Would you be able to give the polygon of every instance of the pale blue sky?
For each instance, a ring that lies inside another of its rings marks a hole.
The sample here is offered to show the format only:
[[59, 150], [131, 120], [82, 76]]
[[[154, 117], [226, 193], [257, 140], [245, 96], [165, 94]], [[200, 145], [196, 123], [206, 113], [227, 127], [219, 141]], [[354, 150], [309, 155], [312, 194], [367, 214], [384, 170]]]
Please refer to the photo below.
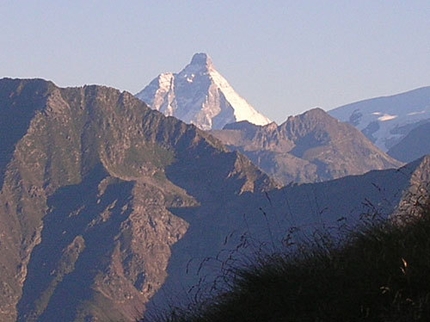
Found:
[[60, 86], [80, 86], [86, 84], [102, 84], [137, 93], [161, 72], [179, 72], [196, 52], [206, 52], [211, 56], [217, 69], [243, 97], [261, 112], [279, 123], [284, 121], [288, 115], [297, 114], [316, 106], [329, 109], [358, 100], [397, 93], [424, 86], [430, 86], [430, 1], [388, 1], [368, 0], [330, 1], [246, 0], [214, 1], [196, 0], [146, 1], [16, 0], [0, 0], [0, 77], [37, 77], [51, 80]]

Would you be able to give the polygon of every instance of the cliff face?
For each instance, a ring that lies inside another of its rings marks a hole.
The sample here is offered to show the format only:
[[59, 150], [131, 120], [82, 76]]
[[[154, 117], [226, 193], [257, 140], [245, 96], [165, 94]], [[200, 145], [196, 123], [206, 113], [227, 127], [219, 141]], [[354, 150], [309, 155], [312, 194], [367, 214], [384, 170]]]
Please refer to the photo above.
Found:
[[218, 179], [213, 180], [213, 190], [234, 194], [269, 189], [274, 184], [246, 159], [235, 153], [227, 152], [219, 142], [200, 130], [152, 110], [130, 94], [105, 87], [93, 86], [62, 89], [44, 80], [20, 80], [2, 79], [0, 83], [0, 121], [1, 141], [0, 172], [1, 176], [0, 209], [0, 221], [3, 228], [0, 238], [1, 251], [0, 260], [1, 291], [0, 296], [0, 320], [5, 321], [59, 321], [83, 320], [90, 317], [100, 320], [133, 320], [142, 314], [148, 301], [164, 283], [171, 247], [188, 231], [188, 223], [170, 212], [169, 207], [191, 207], [200, 204], [193, 196], [168, 178], [167, 173], [176, 163], [186, 162], [189, 168], [186, 179], [191, 188], [194, 181], [212, 178], [201, 160], [211, 160]]

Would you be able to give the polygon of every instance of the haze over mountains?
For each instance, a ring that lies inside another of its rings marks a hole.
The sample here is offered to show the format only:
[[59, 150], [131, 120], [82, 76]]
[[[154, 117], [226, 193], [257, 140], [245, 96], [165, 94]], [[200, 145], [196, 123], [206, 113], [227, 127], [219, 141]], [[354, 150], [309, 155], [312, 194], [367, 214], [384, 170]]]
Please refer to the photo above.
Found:
[[[405, 165], [382, 152], [356, 127], [339, 121], [320, 109], [312, 109], [300, 115], [290, 117], [280, 126], [258, 115], [233, 94], [217, 73], [207, 55], [197, 54], [181, 73], [159, 76], [144, 92], [160, 93], [162, 79], [170, 79], [158, 101], [160, 112], [150, 108], [130, 93], [102, 86], [63, 88], [44, 80], [0, 79], [0, 224], [0, 321], [134, 321], [148, 310], [153, 311], [172, 297], [193, 296], [212, 287], [225, 261], [233, 261], [263, 245], [280, 245], [293, 235], [299, 237], [320, 228], [354, 226], [363, 214], [376, 212], [386, 217], [415, 202], [417, 197], [429, 198], [426, 188], [430, 180], [430, 157], [418, 158], [427, 151], [424, 146], [409, 143], [426, 136], [428, 123], [418, 126], [388, 152], [405, 162], [414, 161]], [[167, 115], [179, 111], [189, 118], [187, 122], [212, 129], [205, 131]], [[186, 114], [185, 102], [203, 103], [194, 105]], [[223, 123], [223, 129], [213, 129]]]

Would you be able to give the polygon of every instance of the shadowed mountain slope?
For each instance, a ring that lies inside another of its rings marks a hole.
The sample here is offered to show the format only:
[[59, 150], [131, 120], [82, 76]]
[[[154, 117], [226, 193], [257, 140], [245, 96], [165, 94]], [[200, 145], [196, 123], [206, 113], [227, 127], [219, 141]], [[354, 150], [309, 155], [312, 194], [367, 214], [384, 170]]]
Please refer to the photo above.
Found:
[[[159, 292], [152, 298], [149, 306], [148, 321], [166, 307], [185, 304], [190, 301], [201, 299], [226, 287], [224, 275], [234, 263], [246, 263], [249, 257], [259, 253], [268, 253], [279, 250], [282, 245], [293, 245], [309, 236], [330, 233], [337, 234], [343, 229], [352, 230], [364, 217], [379, 214], [383, 219], [392, 214], [400, 204], [403, 210], [414, 204], [413, 195], [429, 182], [430, 158], [426, 157], [401, 168], [375, 171], [371, 171], [363, 175], [345, 177], [330, 181], [310, 184], [292, 185], [283, 188], [262, 193], [246, 193], [233, 200], [219, 200], [217, 196], [206, 196], [200, 207], [190, 209], [184, 208], [171, 208], [172, 212], [190, 223], [189, 229], [184, 237], [174, 245], [168, 268], [169, 276]], [[175, 182], [176, 178], [173, 174], [171, 178]]]
[[[266, 252], [255, 252], [241, 261], [231, 262], [224, 262], [224, 269], [220, 270], [219, 280], [225, 281], [223, 288], [204, 294], [207, 296], [191, 297], [186, 301], [173, 302], [170, 306], [160, 310], [146, 321], [192, 322], [203, 321], [235, 321], [298, 321], [380, 321], [384, 322], [403, 321], [430, 321], [430, 303], [428, 297], [430, 290], [429, 260], [430, 244], [430, 202], [429, 195], [412, 195], [420, 201], [398, 211], [398, 216], [408, 220], [399, 225], [396, 221], [388, 221], [374, 215], [362, 221], [359, 227], [353, 230], [340, 230], [340, 237], [327, 229], [312, 234], [301, 240], [288, 239], [288, 242]], [[419, 172], [426, 160], [414, 172]], [[416, 212], [421, 213], [418, 218]]]
[[427, 122], [418, 126], [412, 130], [398, 143], [390, 148], [387, 153], [394, 158], [403, 162], [411, 162], [425, 155], [430, 154], [430, 122]]

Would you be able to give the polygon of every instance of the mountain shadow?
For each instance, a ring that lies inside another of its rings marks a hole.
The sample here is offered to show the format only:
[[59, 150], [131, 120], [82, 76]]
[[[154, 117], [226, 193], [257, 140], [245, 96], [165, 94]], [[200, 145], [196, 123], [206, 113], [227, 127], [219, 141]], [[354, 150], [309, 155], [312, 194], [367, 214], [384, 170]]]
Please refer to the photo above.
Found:
[[[301, 240], [290, 238], [272, 249], [250, 248], [251, 253], [239, 260], [231, 261], [231, 252], [227, 253], [227, 257], [217, 256], [203, 260], [199, 267], [219, 263], [218, 280], [223, 285], [206, 288], [203, 280], [194, 286], [204, 294], [197, 293], [191, 289], [180, 297], [175, 297], [164, 309], [156, 308], [144, 321], [194, 322], [201, 321], [215, 322], [262, 321], [320, 321], [324, 322], [339, 321], [428, 321], [430, 317], [430, 276], [428, 272], [430, 268], [429, 254], [430, 250], [430, 197], [427, 191], [411, 189], [401, 195], [402, 203], [407, 203], [409, 207], [392, 208], [389, 219], [372, 203], [376, 200], [364, 199], [376, 207], [360, 220], [357, 226], [344, 229], [330, 230], [328, 225], [307, 235]], [[429, 185], [428, 170], [429, 157], [408, 166], [413, 172], [409, 178], [422, 188]], [[344, 178], [336, 181], [344, 190], [338, 194], [351, 200], [345, 183], [339, 184]], [[382, 171], [397, 179], [401, 179], [404, 168], [396, 172]], [[324, 184], [327, 192], [333, 189], [329, 183]], [[190, 249], [193, 244], [189, 242], [182, 250]], [[382, 187], [372, 182], [380, 192]], [[276, 201], [275, 196], [271, 194], [271, 200]], [[427, 178], [419, 182], [417, 178]], [[181, 247], [182, 240], [176, 246]]]
[[[40, 244], [34, 248], [28, 267], [28, 273], [23, 290], [23, 295], [18, 305], [18, 321], [74, 321], [78, 311], [84, 309], [82, 305], [92, 293], [91, 289], [99, 272], [105, 272], [110, 262], [110, 256], [113, 249], [112, 245], [123, 221], [131, 211], [127, 206], [133, 185], [131, 182], [122, 182], [118, 180], [113, 184], [109, 185], [103, 193], [99, 195], [98, 184], [109, 175], [100, 164], [79, 184], [60, 188], [48, 201], [50, 210], [43, 220], [44, 226], [42, 232]], [[99, 215], [109, 208], [109, 220], [104, 221]]]
[[[378, 212], [385, 218], [396, 208], [410, 184], [411, 176], [420, 165], [419, 161], [397, 170], [373, 171], [361, 176], [351, 176], [331, 181], [312, 184], [292, 185], [279, 189], [264, 191], [232, 193], [229, 183], [222, 179], [207, 190], [210, 171], [203, 168], [201, 173], [191, 162], [186, 166], [172, 164], [168, 169], [167, 175], [171, 181], [181, 185], [195, 196], [201, 205], [191, 208], [170, 208], [171, 212], [189, 222], [189, 227], [184, 237], [172, 246], [172, 254], [167, 271], [169, 275], [162, 287], [149, 303], [146, 316], [148, 322], [162, 309], [176, 304], [203, 298], [225, 288], [228, 283], [224, 278], [224, 273], [233, 265], [247, 259], [254, 254], [276, 251], [285, 244], [294, 243], [310, 234], [355, 227], [364, 214]], [[207, 168], [215, 167], [217, 160], [214, 158]]]
[[37, 111], [43, 110], [46, 105], [46, 100], [49, 94], [55, 86], [50, 82], [38, 79], [34, 80], [6, 79], [0, 80], [0, 172], [0, 188], [3, 184], [5, 171], [7, 165], [10, 161], [14, 152], [16, 143], [24, 136], [28, 129], [30, 123]]

